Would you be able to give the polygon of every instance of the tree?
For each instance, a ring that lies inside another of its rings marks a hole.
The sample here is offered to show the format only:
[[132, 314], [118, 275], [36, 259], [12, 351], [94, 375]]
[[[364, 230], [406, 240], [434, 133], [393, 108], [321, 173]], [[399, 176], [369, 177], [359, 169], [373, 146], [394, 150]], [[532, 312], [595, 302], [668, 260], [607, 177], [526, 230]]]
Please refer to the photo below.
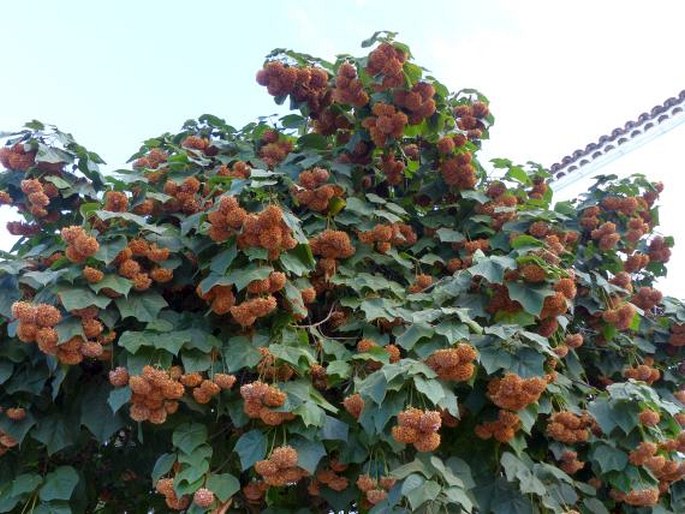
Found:
[[390, 33], [377, 33], [362, 46], [374, 48], [363, 58], [341, 55], [335, 64], [284, 49], [271, 53], [256, 78], [280, 104], [288, 99], [295, 113], [236, 129], [211, 114], [187, 122], [180, 132], [147, 140], [128, 169], [104, 176], [97, 169], [102, 160], [63, 132], [35, 121], [9, 138], [1, 153], [0, 201], [15, 207], [26, 221], [8, 223], [9, 232], [23, 237], [0, 261], [0, 407], [0, 512], [334, 512], [608, 513], [685, 511], [683, 348], [685, 341], [685, 307], [652, 287], [670, 256], [671, 239], [655, 235], [659, 186], [641, 177], [602, 177], [580, 200], [553, 204], [546, 171], [539, 166], [495, 159], [498, 177], [488, 176], [476, 157], [493, 121], [486, 98], [472, 89], [453, 93], [411, 60], [410, 50]]

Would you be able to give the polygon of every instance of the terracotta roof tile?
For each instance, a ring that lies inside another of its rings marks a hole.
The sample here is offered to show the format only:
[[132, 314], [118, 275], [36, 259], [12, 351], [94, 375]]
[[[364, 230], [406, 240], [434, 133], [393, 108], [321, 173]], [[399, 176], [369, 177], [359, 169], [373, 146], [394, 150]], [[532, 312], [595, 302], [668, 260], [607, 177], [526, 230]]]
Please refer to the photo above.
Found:
[[581, 167], [591, 163], [591, 162], [633, 139], [642, 136], [645, 132], [683, 112], [685, 108], [685, 89], [675, 97], [668, 98], [664, 103], [655, 106], [648, 112], [641, 113], [636, 120], [629, 120], [621, 127], [617, 127], [608, 134], [603, 135], [595, 142], [591, 142], [582, 149], [578, 149], [550, 166], [553, 180], [566, 176], [575, 172]]

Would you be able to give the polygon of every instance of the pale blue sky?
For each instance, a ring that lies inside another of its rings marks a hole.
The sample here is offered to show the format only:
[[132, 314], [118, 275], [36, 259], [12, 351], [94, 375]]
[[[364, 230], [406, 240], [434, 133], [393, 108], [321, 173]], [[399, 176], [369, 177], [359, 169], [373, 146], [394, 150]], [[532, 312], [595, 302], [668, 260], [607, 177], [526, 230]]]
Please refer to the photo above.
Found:
[[117, 167], [145, 138], [176, 129], [187, 119], [211, 111], [237, 126], [277, 110], [270, 97], [253, 80], [265, 54], [275, 47], [287, 47], [329, 58], [338, 53], [362, 53], [360, 42], [378, 29], [400, 31], [400, 39], [411, 46], [418, 61], [453, 89], [476, 86], [492, 99], [497, 122], [487, 152], [547, 164], [685, 87], [685, 70], [673, 53], [685, 46], [680, 23], [684, 10], [677, 1], [651, 1], [647, 12], [642, 1], [578, 0], [571, 2], [549, 2], [545, 0], [423, 1], [357, 0], [335, 1], [308, 0], [241, 2], [206, 0], [202, 2], [162, 1], [29, 0], [2, 3], [3, 25], [0, 35], [4, 73], [0, 85], [0, 130], [10, 130], [33, 118], [60, 125]]
[[208, 1], [34, 1], [5, 3], [2, 7], [4, 22], [0, 35], [5, 73], [0, 86], [0, 129], [9, 130], [34, 117], [60, 125], [115, 166], [135, 151], [141, 140], [164, 131], [178, 129], [185, 120], [210, 111], [239, 126], [259, 116], [277, 111], [271, 98], [253, 80], [267, 53], [275, 47], [287, 47], [331, 58], [336, 53], [361, 53], [359, 43], [377, 29], [399, 30], [405, 42], [420, 47], [426, 34], [467, 34], [489, 27], [504, 30], [508, 21], [499, 14], [489, 16], [486, 8], [468, 7], [474, 17], [483, 20], [476, 28], [465, 16], [440, 16], [442, 9], [454, 13], [453, 2], [436, 2], [436, 8], [421, 12], [421, 3], [404, 1], [374, 2], [257, 1], [252, 2]]
[[[17, 129], [32, 118], [57, 125], [103, 157], [111, 170], [121, 166], [146, 138], [178, 129], [185, 120], [210, 111], [237, 126], [278, 111], [272, 100], [253, 78], [265, 55], [275, 47], [286, 47], [331, 59], [336, 53], [363, 54], [359, 43], [380, 28], [400, 32], [399, 39], [410, 45], [418, 63], [428, 68], [452, 90], [475, 86], [488, 96], [497, 119], [483, 157], [507, 156], [521, 163], [531, 159], [548, 165], [685, 88], [685, 69], [682, 65], [684, 3], [676, 0], [577, 0], [565, 2], [544, 0], [394, 0], [186, 1], [25, 0], [2, 3], [0, 106], [0, 131]], [[665, 231], [684, 241], [675, 267], [685, 270], [685, 229], [679, 226], [677, 191], [683, 189], [680, 139], [670, 138], [675, 142], [636, 162], [624, 157], [612, 167], [627, 172], [656, 170], [671, 190]], [[0, 224], [8, 213], [5, 207], [0, 211]], [[7, 248], [5, 235], [0, 246]]]

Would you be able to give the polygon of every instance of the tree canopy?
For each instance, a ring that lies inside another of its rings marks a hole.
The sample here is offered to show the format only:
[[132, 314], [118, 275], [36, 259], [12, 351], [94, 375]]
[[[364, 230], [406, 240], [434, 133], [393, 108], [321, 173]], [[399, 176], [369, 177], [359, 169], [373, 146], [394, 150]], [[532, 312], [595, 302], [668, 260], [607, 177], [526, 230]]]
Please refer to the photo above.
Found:
[[679, 300], [664, 297], [653, 285], [665, 274], [673, 239], [657, 235], [659, 185], [642, 176], [601, 178], [579, 199], [554, 204], [545, 169], [495, 158], [489, 174], [477, 158], [494, 120], [485, 97], [471, 88], [454, 93], [412, 60], [410, 49], [382, 31], [363, 43], [366, 56], [340, 55], [334, 63], [281, 48], [269, 54], [256, 79], [279, 104], [288, 101], [293, 112], [279, 118], [265, 117], [238, 130], [212, 114], [185, 123], [179, 133], [150, 138], [131, 159], [131, 168], [101, 174], [102, 159], [66, 133], [35, 120], [7, 138], [1, 152], [0, 203], [13, 206], [25, 219], [8, 223], [7, 231], [22, 238], [0, 261], [0, 512], [75, 513], [228, 512], [493, 513], [497, 514], [647, 512], [685, 512], [685, 432], [682, 349], [685, 344], [685, 309]]

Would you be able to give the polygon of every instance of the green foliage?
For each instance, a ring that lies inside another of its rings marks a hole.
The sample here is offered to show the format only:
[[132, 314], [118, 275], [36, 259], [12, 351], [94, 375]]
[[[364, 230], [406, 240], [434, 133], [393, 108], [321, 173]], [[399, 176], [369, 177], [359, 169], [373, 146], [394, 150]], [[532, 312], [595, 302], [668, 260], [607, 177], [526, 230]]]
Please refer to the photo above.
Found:
[[333, 63], [285, 49], [274, 50], [256, 79], [281, 103], [288, 99], [295, 113], [235, 128], [211, 114], [187, 122], [179, 133], [150, 138], [132, 158], [132, 167], [105, 177], [97, 169], [102, 160], [63, 132], [35, 121], [9, 137], [1, 150], [0, 203], [13, 205], [26, 221], [7, 225], [21, 239], [0, 263], [0, 512], [204, 512], [535, 513], [682, 512], [685, 507], [682, 349], [685, 344], [685, 306], [653, 288], [656, 279], [664, 275], [673, 240], [656, 235], [660, 186], [641, 177], [603, 177], [578, 200], [554, 205], [545, 169], [494, 159], [495, 178], [477, 161], [480, 145], [494, 120], [483, 95], [467, 88], [454, 94], [412, 61], [409, 49], [381, 30], [362, 44], [373, 50], [365, 57], [341, 56]]

